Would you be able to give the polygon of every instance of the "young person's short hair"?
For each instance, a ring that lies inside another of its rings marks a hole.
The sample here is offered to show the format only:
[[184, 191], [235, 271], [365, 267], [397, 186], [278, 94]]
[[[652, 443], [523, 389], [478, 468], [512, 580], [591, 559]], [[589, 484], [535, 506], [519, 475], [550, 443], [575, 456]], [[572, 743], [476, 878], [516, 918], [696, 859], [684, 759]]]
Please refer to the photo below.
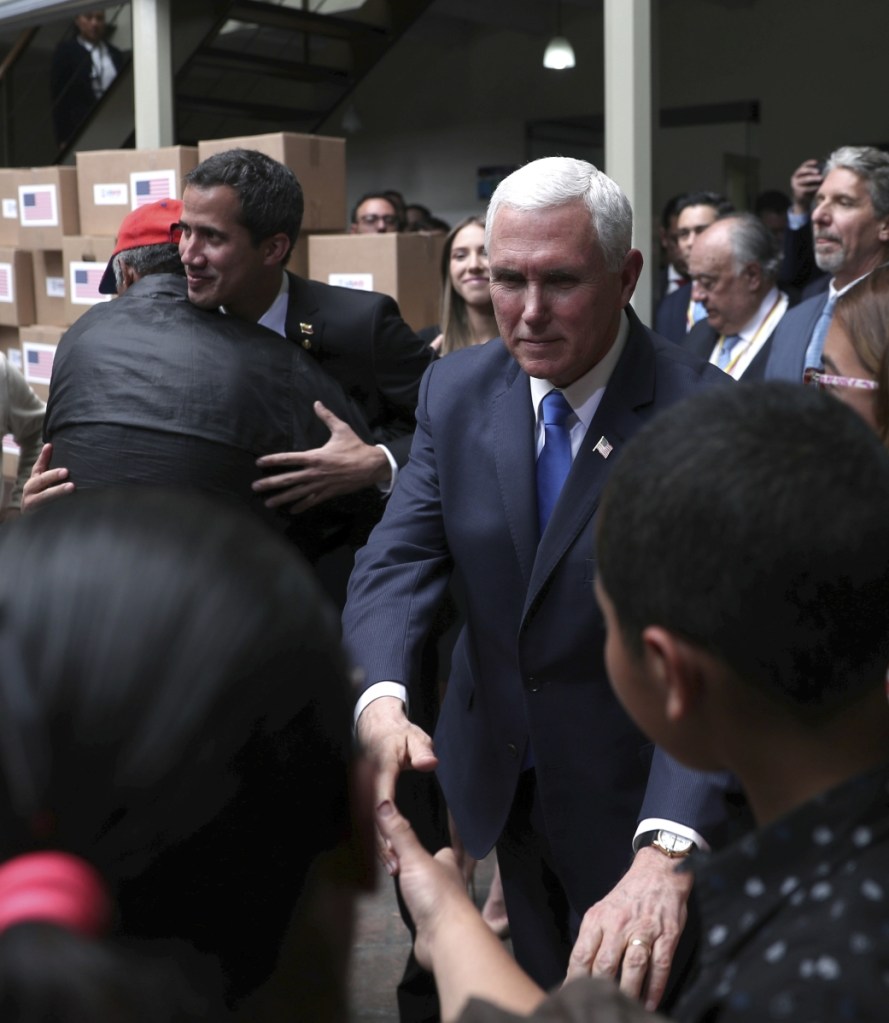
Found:
[[630, 648], [640, 651], [642, 629], [659, 624], [707, 650], [740, 677], [783, 702], [827, 714], [884, 680], [889, 659], [889, 460], [876, 436], [856, 414], [832, 397], [793, 384], [756, 382], [705, 392], [663, 413], [630, 442], [612, 472], [599, 515], [597, 545], [599, 574]]

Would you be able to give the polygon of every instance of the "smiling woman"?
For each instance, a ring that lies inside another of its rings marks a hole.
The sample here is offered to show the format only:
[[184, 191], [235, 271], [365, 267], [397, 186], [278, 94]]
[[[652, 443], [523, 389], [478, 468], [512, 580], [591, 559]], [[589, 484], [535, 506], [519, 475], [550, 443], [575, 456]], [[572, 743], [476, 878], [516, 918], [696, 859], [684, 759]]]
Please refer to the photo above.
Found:
[[472, 216], [458, 223], [447, 236], [442, 253], [441, 268], [442, 279], [441, 324], [440, 329], [431, 328], [424, 331], [442, 356], [469, 346], [483, 343], [497, 336], [499, 332], [490, 295], [489, 267], [485, 242], [483, 218]]

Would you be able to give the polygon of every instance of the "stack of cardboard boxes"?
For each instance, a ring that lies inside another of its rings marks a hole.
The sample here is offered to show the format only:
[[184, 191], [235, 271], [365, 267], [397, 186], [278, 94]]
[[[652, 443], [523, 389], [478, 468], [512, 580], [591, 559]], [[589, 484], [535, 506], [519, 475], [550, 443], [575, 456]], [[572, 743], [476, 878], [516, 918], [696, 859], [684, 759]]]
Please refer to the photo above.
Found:
[[[281, 133], [262, 135], [202, 142], [196, 147], [176, 146], [153, 150], [114, 150], [77, 153], [76, 165], [29, 169], [0, 169], [0, 347], [42, 398], [47, 399], [55, 347], [67, 327], [94, 304], [110, 300], [97, 291], [123, 216], [140, 205], [166, 197], [181, 198], [184, 176], [206, 157], [237, 146], [261, 150], [293, 169], [306, 193], [303, 232], [288, 265], [296, 273], [330, 283], [344, 283], [389, 293], [402, 302], [405, 319], [416, 329], [438, 321], [440, 238], [401, 235], [353, 236], [341, 234], [347, 221], [345, 143], [342, 139]], [[15, 476], [18, 451], [12, 437], [3, 438], [3, 476], [8, 479]], [[324, 248], [314, 251], [323, 234]]]

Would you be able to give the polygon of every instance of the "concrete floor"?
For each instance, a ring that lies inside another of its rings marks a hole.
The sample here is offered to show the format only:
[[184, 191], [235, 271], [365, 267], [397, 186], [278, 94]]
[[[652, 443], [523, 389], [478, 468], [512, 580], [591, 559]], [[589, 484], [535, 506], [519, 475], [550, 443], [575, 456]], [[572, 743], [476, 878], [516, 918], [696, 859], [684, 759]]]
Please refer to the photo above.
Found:
[[[410, 947], [410, 937], [401, 920], [396, 903], [392, 881], [380, 870], [377, 892], [362, 899], [359, 905], [352, 959], [350, 983], [351, 1016], [353, 1023], [398, 1023], [395, 993]], [[478, 865], [476, 872], [476, 901], [480, 907], [486, 898], [494, 868], [493, 854]]]

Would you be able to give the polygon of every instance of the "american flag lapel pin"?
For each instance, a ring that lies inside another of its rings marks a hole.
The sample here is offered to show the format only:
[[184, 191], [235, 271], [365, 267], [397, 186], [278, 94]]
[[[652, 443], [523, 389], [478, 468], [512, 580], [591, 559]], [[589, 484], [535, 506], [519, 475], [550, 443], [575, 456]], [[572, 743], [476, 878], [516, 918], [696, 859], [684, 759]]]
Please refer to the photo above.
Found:
[[311, 349], [312, 345], [313, 327], [311, 323], [300, 322], [300, 328], [302, 335], [301, 344], [304, 349]]
[[594, 447], [594, 450], [600, 454], [605, 459], [607, 459], [613, 450], [612, 444], [608, 441], [604, 435], [603, 435]]

